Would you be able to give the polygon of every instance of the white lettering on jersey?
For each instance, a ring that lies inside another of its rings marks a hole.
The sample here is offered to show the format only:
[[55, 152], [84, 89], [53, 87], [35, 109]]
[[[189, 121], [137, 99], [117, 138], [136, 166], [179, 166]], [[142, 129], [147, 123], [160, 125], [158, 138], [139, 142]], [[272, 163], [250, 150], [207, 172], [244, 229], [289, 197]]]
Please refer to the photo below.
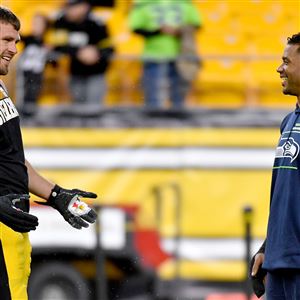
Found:
[[19, 116], [19, 115], [12, 101], [8, 96], [5, 90], [0, 86], [0, 125], [2, 125], [6, 122], [14, 118]]
[[25, 48], [19, 60], [19, 65], [22, 70], [27, 71], [31, 71], [35, 73], [42, 73], [44, 69], [46, 60], [47, 52], [47, 50], [43, 48], [36, 45], [30, 45]]
[[77, 47], [83, 47], [88, 45], [89, 39], [88, 34], [84, 32], [70, 32], [69, 35], [69, 42], [70, 46]]

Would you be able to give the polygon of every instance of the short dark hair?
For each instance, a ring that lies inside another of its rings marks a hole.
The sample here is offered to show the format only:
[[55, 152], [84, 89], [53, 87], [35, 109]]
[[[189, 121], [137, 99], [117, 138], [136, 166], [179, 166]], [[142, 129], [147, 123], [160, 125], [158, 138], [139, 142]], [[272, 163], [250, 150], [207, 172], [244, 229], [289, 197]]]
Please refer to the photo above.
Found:
[[21, 26], [20, 21], [16, 15], [10, 10], [6, 8], [0, 6], [0, 23], [6, 23], [11, 24], [14, 28], [15, 30], [19, 31]]
[[290, 37], [287, 38], [287, 44], [290, 44], [295, 45], [299, 44], [300, 47], [300, 32], [296, 34], [295, 34]]
[[91, 3], [87, 0], [68, 0], [66, 3], [67, 6], [69, 6], [85, 3], [89, 4]]

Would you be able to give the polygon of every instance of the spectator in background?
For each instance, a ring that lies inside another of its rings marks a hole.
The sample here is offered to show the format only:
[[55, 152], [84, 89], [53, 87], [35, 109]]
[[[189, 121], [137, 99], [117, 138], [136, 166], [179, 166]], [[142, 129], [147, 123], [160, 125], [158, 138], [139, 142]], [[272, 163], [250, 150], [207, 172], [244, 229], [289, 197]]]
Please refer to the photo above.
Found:
[[[143, 36], [145, 42], [143, 56], [144, 61], [143, 66], [143, 85], [144, 89], [145, 103], [148, 108], [155, 109], [161, 106], [164, 96], [164, 86], [167, 81], [171, 103], [174, 108], [179, 109], [184, 105], [184, 100], [190, 85], [190, 81], [185, 78], [177, 66], [177, 61], [181, 54], [183, 34], [187, 33], [193, 36], [195, 28], [201, 27], [201, 18], [199, 13], [190, 0], [158, 0], [154, 1], [146, 0], [136, 0], [129, 16], [129, 26], [134, 32]], [[188, 39], [192, 42], [192, 38]]]
[[89, 104], [100, 104], [103, 100], [106, 93], [106, 88], [105, 73], [108, 67], [110, 59], [113, 53], [113, 49], [110, 45], [109, 34], [106, 26], [91, 13], [91, 6], [87, 0], [68, 0], [65, 6], [55, 19], [53, 25], [55, 49], [59, 52], [70, 55], [70, 90], [74, 103]]
[[24, 45], [24, 49], [18, 60], [17, 69], [18, 76], [17, 97], [17, 103], [20, 107], [21, 112], [27, 115], [34, 114], [39, 97], [42, 89], [45, 64], [50, 60], [50, 49], [46, 47], [44, 39], [48, 26], [48, 20], [46, 15], [38, 13], [34, 15], [32, 22], [32, 30], [30, 35], [22, 35], [22, 41]]

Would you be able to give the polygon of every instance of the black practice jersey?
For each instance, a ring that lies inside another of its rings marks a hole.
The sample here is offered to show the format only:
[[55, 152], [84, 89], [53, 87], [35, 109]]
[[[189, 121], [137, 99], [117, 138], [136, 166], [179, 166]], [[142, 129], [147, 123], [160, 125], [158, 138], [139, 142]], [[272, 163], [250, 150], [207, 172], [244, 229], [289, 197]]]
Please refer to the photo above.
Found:
[[28, 193], [28, 179], [27, 168], [25, 164], [25, 161], [23, 145], [20, 127], [20, 122], [19, 115], [12, 101], [8, 95], [3, 83], [0, 80], [0, 195], [4, 195], [10, 193]]
[[[56, 51], [71, 55], [71, 72], [73, 75], [84, 76], [99, 74], [103, 74], [106, 70], [108, 66], [110, 58], [113, 52], [113, 49], [110, 45], [109, 36], [107, 26], [98, 19], [90, 12], [83, 21], [78, 23], [68, 21], [65, 16], [63, 11], [54, 22], [53, 27], [59, 42], [56, 48]], [[77, 57], [78, 50], [90, 45], [92, 45], [97, 47], [101, 58], [97, 63], [90, 65], [83, 64]]]

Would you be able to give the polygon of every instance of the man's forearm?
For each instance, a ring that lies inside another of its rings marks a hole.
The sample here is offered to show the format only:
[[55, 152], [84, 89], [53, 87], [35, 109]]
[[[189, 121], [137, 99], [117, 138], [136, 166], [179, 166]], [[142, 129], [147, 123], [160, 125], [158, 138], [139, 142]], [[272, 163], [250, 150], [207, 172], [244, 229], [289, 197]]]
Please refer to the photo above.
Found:
[[44, 199], [48, 199], [53, 188], [55, 184], [43, 177], [32, 167], [30, 163], [26, 160], [25, 163], [27, 167], [29, 180], [29, 191], [35, 195], [39, 197]]

